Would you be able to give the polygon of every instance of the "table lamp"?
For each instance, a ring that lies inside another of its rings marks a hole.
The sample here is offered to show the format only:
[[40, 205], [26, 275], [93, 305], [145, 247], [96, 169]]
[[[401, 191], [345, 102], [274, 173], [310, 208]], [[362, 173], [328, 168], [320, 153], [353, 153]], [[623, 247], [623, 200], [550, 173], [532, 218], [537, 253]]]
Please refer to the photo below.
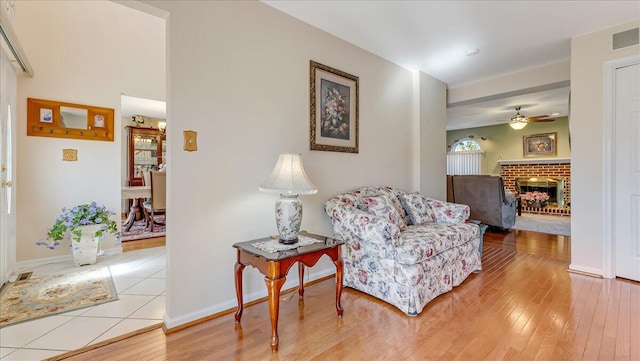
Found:
[[280, 195], [280, 198], [276, 201], [275, 210], [276, 223], [280, 237], [280, 243], [287, 244], [293, 244], [297, 242], [302, 216], [302, 202], [298, 199], [298, 195], [309, 195], [317, 193], [317, 188], [311, 183], [304, 170], [302, 163], [300, 154], [280, 154], [275, 167], [268, 179], [260, 184], [259, 190], [267, 193]]

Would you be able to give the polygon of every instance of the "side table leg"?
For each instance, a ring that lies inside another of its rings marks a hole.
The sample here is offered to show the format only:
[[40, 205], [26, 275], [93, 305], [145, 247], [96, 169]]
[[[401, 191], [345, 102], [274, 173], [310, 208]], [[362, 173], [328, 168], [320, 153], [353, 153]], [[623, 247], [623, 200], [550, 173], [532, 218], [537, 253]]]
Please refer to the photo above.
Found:
[[299, 281], [299, 290], [298, 288], [300, 298], [302, 299], [304, 296], [304, 273], [305, 267], [303, 263], [299, 262], [298, 261]]
[[235, 319], [236, 323], [239, 323], [241, 319], [243, 311], [243, 290], [242, 283], [243, 285], [242, 275], [245, 265], [244, 265], [236, 261], [235, 268], [235, 281], [236, 293], [238, 304], [237, 310], [235, 314]]
[[286, 276], [278, 279], [271, 279], [265, 276], [265, 282], [267, 287], [268, 293], [269, 306], [272, 334], [270, 345], [273, 353], [278, 350], [279, 341], [277, 327], [278, 327], [279, 305], [281, 288], [286, 280]]
[[341, 305], [341, 295], [343, 287], [343, 261], [340, 259], [333, 261], [336, 267], [336, 306], [338, 317], [342, 317], [343, 313], [343, 309]]

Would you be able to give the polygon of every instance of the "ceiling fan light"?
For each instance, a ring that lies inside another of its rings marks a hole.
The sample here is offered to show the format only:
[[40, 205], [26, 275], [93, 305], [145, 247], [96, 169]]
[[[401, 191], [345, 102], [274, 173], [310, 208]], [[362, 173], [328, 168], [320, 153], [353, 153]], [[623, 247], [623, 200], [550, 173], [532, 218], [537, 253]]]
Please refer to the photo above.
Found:
[[518, 113], [518, 114], [514, 115], [516, 116], [511, 117], [511, 122], [521, 122], [526, 123], [528, 122], [526, 117]]
[[527, 124], [527, 122], [525, 121], [516, 121], [512, 120], [512, 121], [508, 123], [510, 127], [516, 130], [519, 130], [524, 128]]

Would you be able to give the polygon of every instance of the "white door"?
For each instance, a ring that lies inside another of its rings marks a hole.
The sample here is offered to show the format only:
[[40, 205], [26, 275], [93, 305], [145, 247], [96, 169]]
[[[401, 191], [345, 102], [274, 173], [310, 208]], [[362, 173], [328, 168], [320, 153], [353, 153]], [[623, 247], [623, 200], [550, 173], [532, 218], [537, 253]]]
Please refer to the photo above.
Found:
[[3, 52], [0, 50], [0, 180], [1, 184], [0, 193], [0, 286], [8, 280], [8, 272], [14, 265], [16, 261], [16, 214], [15, 210], [16, 198], [14, 176], [16, 172], [16, 145], [15, 141], [16, 109], [16, 100], [17, 94], [15, 70]]
[[615, 157], [614, 240], [616, 247], [616, 276], [640, 281], [640, 63], [616, 69], [615, 82]]

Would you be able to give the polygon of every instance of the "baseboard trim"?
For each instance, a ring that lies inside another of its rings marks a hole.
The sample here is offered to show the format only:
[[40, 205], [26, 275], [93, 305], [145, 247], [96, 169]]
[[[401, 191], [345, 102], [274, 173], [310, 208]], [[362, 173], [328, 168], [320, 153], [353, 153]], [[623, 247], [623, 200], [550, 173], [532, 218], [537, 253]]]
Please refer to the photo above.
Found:
[[599, 278], [603, 278], [603, 273], [602, 269], [593, 268], [589, 267], [581, 266], [573, 264], [569, 264], [568, 272]]
[[[182, 323], [178, 323], [177, 319], [168, 319], [165, 313], [165, 318], [163, 326], [163, 331], [167, 334], [173, 333], [201, 323], [235, 312], [237, 308], [237, 303], [232, 300], [233, 306], [229, 307], [228, 302], [222, 303], [227, 305], [222, 309], [205, 316], [199, 317]], [[313, 279], [305, 283], [305, 287], [331, 279], [336, 275], [332, 270], [327, 270], [332, 273], [325, 275], [318, 274]], [[249, 301], [244, 303], [244, 309], [260, 303], [264, 302], [268, 300], [267, 295], [262, 297], [254, 298]], [[298, 287], [297, 283], [295, 286], [287, 288], [281, 292], [281, 295], [296, 291]], [[191, 313], [190, 315], [186, 315], [183, 319], [184, 319], [195, 313]], [[167, 327], [167, 325], [171, 325], [172, 323], [177, 325]], [[197, 313], [202, 313], [202, 311]]]

